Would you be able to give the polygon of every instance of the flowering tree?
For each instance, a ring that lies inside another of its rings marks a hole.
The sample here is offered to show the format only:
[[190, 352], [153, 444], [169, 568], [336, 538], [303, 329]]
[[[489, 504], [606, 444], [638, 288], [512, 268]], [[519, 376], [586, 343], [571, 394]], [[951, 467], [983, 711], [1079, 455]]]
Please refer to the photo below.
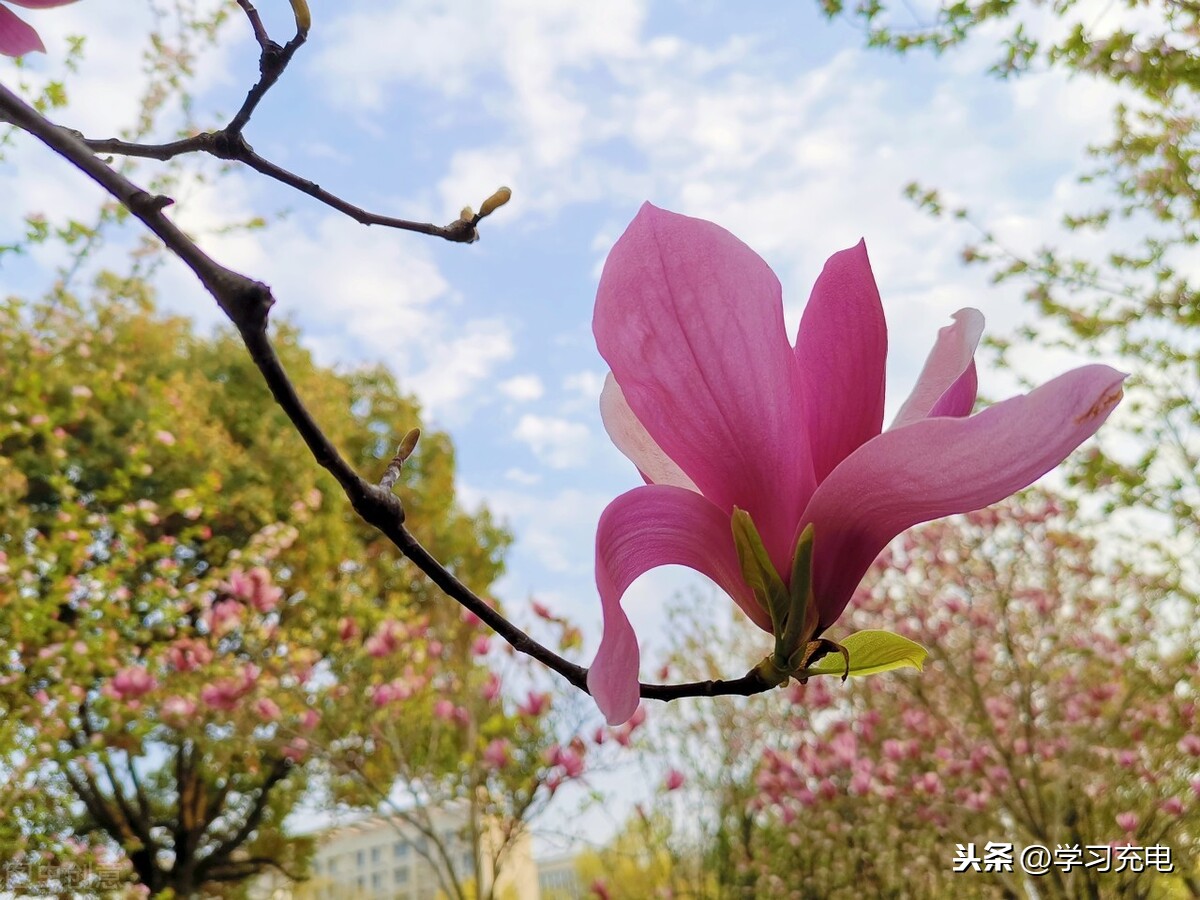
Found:
[[[310, 411], [272, 344], [268, 321], [276, 299], [267, 286], [218, 262], [167, 216], [172, 197], [147, 191], [95, 153], [171, 161], [201, 152], [248, 167], [360, 221], [466, 244], [476, 240], [480, 221], [511, 199], [504, 187], [446, 226], [410, 221], [361, 209], [258, 154], [243, 136], [263, 99], [304, 45], [313, 23], [306, 0], [291, 0], [295, 32], [283, 45], [273, 40], [252, 2], [236, 2], [259, 47], [259, 77], [227, 125], [165, 143], [89, 138], [59, 127], [7, 88], [0, 87], [0, 116], [74, 164], [189, 267], [236, 328], [267, 385], [313, 456], [336, 480], [355, 509], [440, 588], [518, 650], [539, 660], [575, 686], [592, 691], [611, 724], [628, 719], [641, 697], [667, 699], [698, 694], [761, 693], [797, 675], [836, 674], [833, 652], [859, 674], [913, 663], [920, 651], [899, 638], [875, 633], [839, 643], [825, 637], [875, 553], [893, 536], [914, 523], [993, 502], [1041, 476], [1095, 430], [1120, 398], [1120, 374], [1100, 365], [1074, 371], [1027, 395], [970, 417], [975, 390], [972, 325], [948, 331], [899, 423], [881, 435], [885, 333], [878, 295], [863, 246], [835, 255], [819, 280], [795, 344], [784, 335], [777, 280], [759, 257], [719, 227], [646, 207], [618, 242], [601, 281], [594, 325], [599, 346], [614, 370], [607, 417], [615, 436], [653, 484], [617, 498], [601, 521], [596, 560], [606, 631], [590, 672], [543, 645], [509, 621], [418, 541], [392, 488], [407, 450], [402, 448], [378, 483], [364, 478]], [[619, 603], [626, 586], [650, 566], [681, 562], [713, 576], [751, 618], [777, 637], [773, 654], [743, 678], [718, 684], [640, 685], [636, 642]], [[941, 451], [936, 466], [927, 461], [930, 449]]]
[[1179, 572], [1179, 589], [1200, 597], [1196, 552], [1180, 554], [1175, 542], [1192, 539], [1200, 512], [1200, 378], [1195, 365], [1195, 331], [1200, 325], [1197, 280], [1192, 266], [1200, 219], [1200, 63], [1200, 13], [1195, 4], [1167, 0], [1127, 5], [1098, 17], [1080, 3], [942, 3], [922, 17], [883, 1], [850, 8], [839, 0], [821, 0], [828, 14], [858, 18], [866, 25], [869, 44], [905, 53], [929, 49], [949, 56], [964, 40], [996, 41], [993, 75], [1014, 79], [1049, 71], [1102, 86], [1112, 103], [1112, 134], [1086, 151], [1095, 164], [1088, 167], [1081, 206], [1064, 210], [1059, 233], [1044, 246], [1030, 246], [1025, 237], [989, 225], [987, 211], [976, 209], [971, 197], [946, 197], [934, 186], [909, 185], [908, 194], [931, 214], [962, 219], [970, 230], [963, 260], [986, 267], [998, 281], [1019, 285], [1038, 316], [1022, 333], [997, 344], [1020, 370], [1020, 350], [1032, 341], [1047, 347], [1067, 346], [1099, 358], [1129, 360], [1131, 401], [1115, 424], [1138, 439], [1124, 442], [1111, 436], [1071, 462], [1072, 477], [1089, 490], [1106, 487], [1105, 513], [1130, 508], [1153, 511], [1156, 527], [1147, 530], [1145, 516], [1129, 519], [1122, 540], [1136, 540], [1150, 552], [1158, 552]]
[[[320, 726], [310, 738], [323, 763], [325, 789], [337, 806], [383, 811], [409, 835], [414, 830], [425, 838], [416, 849], [434, 868], [444, 894], [457, 900], [488, 900], [502, 896], [503, 875], [518, 848], [528, 847], [532, 828], [566, 784], [585, 778], [589, 768], [612, 765], [615, 748], [628, 745], [629, 728], [619, 732], [623, 739], [609, 741], [606, 729], [585, 738], [579, 732], [586, 718], [573, 696], [546, 684], [543, 670], [533, 668], [528, 657], [494, 649], [489, 632], [470, 614], [437, 631], [424, 620], [402, 624], [387, 618], [369, 627], [348, 616], [338, 625], [349, 643], [366, 650], [326, 657], [342, 686], [325, 697]], [[580, 630], [536, 601], [533, 606], [562, 653], [578, 646]], [[341, 698], [364, 685], [372, 710], [363, 722], [355, 722], [353, 707], [347, 710]], [[462, 827], [449, 840], [439, 814], [462, 811]], [[464, 864], [462, 846], [470, 849], [471, 864]]]
[[[0, 371], [8, 386], [0, 431], [0, 730], [2, 859], [23, 867], [104, 865], [153, 891], [183, 894], [246, 878], [271, 866], [301, 875], [308, 843], [288, 838], [280, 825], [309, 782], [310, 736], [332, 696], [337, 696], [341, 727], [362, 732], [376, 707], [361, 681], [344, 682], [344, 659], [372, 655], [338, 628], [340, 617], [406, 623], [430, 618], [431, 592], [369, 527], [346, 518], [326, 499], [333, 489], [323, 472], [290, 453], [278, 410], [229, 336], [197, 338], [184, 321], [154, 314], [140, 281], [105, 276], [95, 305], [82, 305], [61, 292], [45, 303], [4, 303]], [[453, 455], [444, 437], [434, 433], [399, 473], [399, 490], [453, 551], [459, 576], [482, 591], [499, 570], [505, 537], [483, 513], [469, 517], [453, 506]], [[314, 366], [290, 330], [276, 338], [299, 383], [309, 384], [343, 445], [357, 458], [382, 466], [378, 421], [417, 412], [382, 371], [340, 376]]]
[[[1170, 578], [1147, 575], [1129, 561], [1112, 559], [1080, 533], [1072, 506], [1046, 493], [1031, 493], [986, 511], [924, 527], [893, 544], [853, 601], [849, 619], [885, 623], [930, 649], [924, 674], [881, 679], [844, 691], [829, 681], [814, 680], [752, 707], [724, 706], [693, 710], [671, 729], [679, 749], [737, 756], [744, 763], [721, 774], [731, 785], [711, 781], [715, 768], [702, 761], [688, 778], [692, 806], [721, 811], [698, 853], [724, 888], [715, 896], [1028, 896], [1032, 885], [1020, 872], [1019, 852], [1032, 843], [1087, 861], [1111, 853], [1111, 872], [1097, 864], [1051, 869], [1035, 883], [1039, 897], [1145, 896], [1165, 885], [1196, 892], [1196, 846], [1200, 836], [1200, 744], [1195, 738], [1200, 710], [1196, 622], [1182, 618]], [[981, 858], [988, 842], [1014, 844], [1012, 870], [954, 872], [958, 844], [973, 845]], [[1121, 845], [1170, 847], [1174, 872], [1160, 870], [1161, 850], [1146, 868], [1118, 864]], [[702, 674], [704, 657], [691, 643], [679, 657], [686, 674]]]

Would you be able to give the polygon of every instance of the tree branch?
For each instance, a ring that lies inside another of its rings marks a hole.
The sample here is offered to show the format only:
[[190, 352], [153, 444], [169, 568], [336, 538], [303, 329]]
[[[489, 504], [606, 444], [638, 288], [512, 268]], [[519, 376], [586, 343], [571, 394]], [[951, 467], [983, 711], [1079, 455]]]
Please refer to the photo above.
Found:
[[[357, 513], [384, 535], [448, 596], [476, 615], [516, 650], [534, 658], [586, 693], [587, 670], [545, 647], [491, 607], [430, 554], [404, 526], [404, 509], [395, 494], [361, 478], [341, 455], [310, 414], [287, 375], [267, 335], [268, 313], [275, 300], [269, 287], [217, 263], [164, 215], [169, 199], [150, 195], [95, 156], [80, 138], [46, 119], [0, 84], [0, 116], [29, 133], [76, 166], [120, 202], [190, 268], [239, 331], [243, 341], [273, 395], [316, 459], [338, 482]], [[754, 670], [741, 678], [676, 684], [641, 684], [641, 697], [668, 700], [694, 696], [753, 695], [775, 687]]]
[[230, 855], [244, 844], [261, 822], [271, 790], [288, 775], [291, 766], [287, 759], [281, 758], [276, 760], [268, 775], [259, 789], [258, 794], [242, 825], [235, 834], [220, 844], [203, 859], [198, 861], [196, 868], [197, 882], [202, 883], [213, 878], [212, 873], [228, 864]]
[[319, 185], [268, 160], [256, 152], [240, 133], [231, 131], [228, 127], [217, 131], [204, 132], [184, 139], [160, 144], [142, 144], [115, 139], [89, 139], [76, 132], [77, 136], [94, 152], [106, 153], [165, 161], [189, 153], [202, 152], [223, 160], [238, 162], [315, 199], [365, 225], [377, 225], [439, 237], [451, 242], [470, 243], [479, 237], [474, 223], [458, 219], [444, 227], [375, 213], [353, 204], [324, 189]]
[[115, 139], [92, 140], [74, 132], [94, 152], [166, 161], [187, 153], [204, 152], [220, 159], [238, 162], [317, 200], [365, 225], [377, 225], [439, 237], [451, 242], [470, 243], [478, 238], [477, 216], [471, 222], [460, 219], [446, 226], [438, 226], [369, 212], [325, 190], [314, 182], [293, 173], [257, 154], [243, 136], [243, 131], [260, 102], [286, 69], [296, 52], [305, 43], [307, 32], [298, 28], [296, 35], [283, 47], [270, 39], [254, 5], [248, 0], [236, 0], [249, 20], [260, 49], [260, 78], [250, 90], [240, 109], [224, 128], [161, 144], [145, 144]]

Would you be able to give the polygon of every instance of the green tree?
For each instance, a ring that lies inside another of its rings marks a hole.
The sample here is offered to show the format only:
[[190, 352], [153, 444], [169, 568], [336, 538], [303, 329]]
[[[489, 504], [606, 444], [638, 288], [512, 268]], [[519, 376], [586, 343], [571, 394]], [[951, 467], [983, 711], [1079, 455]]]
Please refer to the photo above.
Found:
[[[1179, 574], [1179, 587], [1194, 601], [1200, 588], [1200, 553], [1200, 377], [1196, 335], [1200, 325], [1200, 293], [1194, 261], [1200, 234], [1200, 5], [1172, 0], [1113, 4], [1102, 13], [1072, 0], [1049, 5], [1011, 0], [965, 0], [941, 3], [926, 20], [900, 4], [876, 1], [849, 7], [840, 0], [820, 0], [827, 14], [859, 20], [866, 26], [868, 44], [905, 54], [923, 48], [947, 54], [970, 36], [982, 41], [999, 34], [993, 74], [1006, 79], [1049, 70], [1110, 85], [1114, 96], [1112, 137], [1088, 150], [1097, 163], [1082, 179], [1097, 189], [1096, 206], [1066, 213], [1057, 245], [1032, 247], [976, 221], [967, 206], [950, 210], [936, 188], [909, 185], [909, 195], [935, 215], [952, 214], [973, 224], [976, 230], [963, 255], [968, 262], [988, 267], [997, 281], [1020, 284], [1040, 319], [1010, 341], [996, 344], [1003, 353], [1030, 341], [1124, 360], [1133, 377], [1126, 383], [1127, 399], [1092, 451], [1067, 462], [1075, 482], [1089, 491], [1106, 486], [1105, 512], [1128, 507], [1153, 511], [1159, 527], [1147, 530], [1143, 516], [1126, 532], [1144, 548], [1158, 550], [1164, 565]], [[1136, 440], [1121, 440], [1119, 428]]]
[[[162, 896], [217, 892], [274, 865], [302, 875], [308, 842], [287, 837], [281, 823], [306, 788], [311, 768], [308, 739], [327, 697], [336, 694], [346, 728], [362, 725], [375, 709], [361, 684], [340, 682], [333, 660], [364, 650], [339, 631], [339, 619], [423, 621], [433, 637], [458, 623], [458, 613], [391, 546], [337, 501], [337, 485], [296, 445], [291, 429], [233, 335], [198, 336], [185, 320], [156, 313], [144, 281], [103, 275], [89, 303], [59, 291], [41, 302], [6, 301], [0, 311], [0, 379], [7, 387], [0, 423], [0, 746], [0, 861], [16, 866], [122, 865], [124, 875]], [[401, 433], [419, 422], [416, 406], [380, 368], [341, 374], [316, 366], [288, 326], [275, 333], [281, 358], [333, 438], [364, 471], [381, 471]], [[460, 578], [482, 593], [499, 573], [506, 536], [484, 512], [470, 516], [454, 504], [454, 451], [444, 434], [425, 436], [396, 485], [421, 539], [434, 543]]]

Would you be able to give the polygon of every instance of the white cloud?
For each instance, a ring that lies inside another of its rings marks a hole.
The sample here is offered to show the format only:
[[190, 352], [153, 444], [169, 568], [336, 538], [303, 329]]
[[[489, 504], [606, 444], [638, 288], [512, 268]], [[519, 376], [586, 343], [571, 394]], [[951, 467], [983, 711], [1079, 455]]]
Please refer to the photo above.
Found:
[[528, 373], [509, 378], [497, 385], [499, 391], [511, 400], [525, 402], [536, 400], [542, 397], [544, 393], [544, 386], [540, 377], [532, 373]]
[[516, 484], [527, 487], [539, 484], [542, 480], [540, 474], [529, 472], [516, 466], [505, 470], [504, 476], [506, 479]]
[[452, 420], [459, 414], [453, 407], [477, 392], [478, 386], [488, 381], [495, 366], [512, 358], [515, 353], [512, 337], [507, 325], [497, 318], [467, 322], [457, 334], [445, 338], [427, 351], [428, 365], [409, 379], [408, 383], [416, 392], [431, 415], [440, 416], [443, 421]]
[[514, 437], [528, 445], [541, 463], [556, 468], [569, 468], [583, 465], [590, 455], [591, 433], [586, 425], [561, 418], [525, 414], [520, 418], [513, 432]]
[[[393, 230], [370, 229], [331, 211], [320, 216], [294, 216], [261, 233], [208, 234], [203, 243], [215, 257], [235, 270], [249, 272], [272, 287], [278, 302], [274, 315], [291, 317], [301, 325], [307, 342], [325, 365], [354, 360], [381, 361], [398, 375], [402, 388], [415, 392], [428, 414], [443, 423], [461, 421], [482, 401], [478, 388], [490, 380], [496, 368], [514, 356], [513, 334], [507, 322], [494, 316], [474, 318], [462, 315], [462, 301], [441, 271], [428, 241], [401, 240]], [[180, 225], [194, 232], [207, 233], [225, 223], [246, 217], [256, 198], [257, 183], [247, 175], [227, 175], [218, 186], [199, 184], [180, 208]], [[174, 276], [193, 283], [189, 272], [175, 271]], [[230, 190], [239, 181], [245, 189]]]
[[563, 381], [563, 386], [566, 391], [577, 394], [583, 397], [598, 401], [605, 379], [605, 373], [597, 370], [584, 370], [567, 375]]
[[[472, 482], [460, 482], [459, 496], [466, 508], [476, 508], [483, 503], [501, 520], [513, 527], [517, 536], [514, 554], [516, 560], [523, 560], [526, 583], [516, 589], [523, 593], [531, 590], [540, 593], [550, 588], [561, 589], [573, 579], [590, 586], [592, 577], [592, 547], [598, 518], [611, 497], [599, 491], [568, 488], [555, 491], [530, 492], [503, 488], [476, 488]], [[593, 613], [594, 590], [589, 588], [586, 603], [570, 614]], [[539, 582], [528, 574], [537, 571], [528, 564], [534, 560], [541, 567], [547, 580]]]

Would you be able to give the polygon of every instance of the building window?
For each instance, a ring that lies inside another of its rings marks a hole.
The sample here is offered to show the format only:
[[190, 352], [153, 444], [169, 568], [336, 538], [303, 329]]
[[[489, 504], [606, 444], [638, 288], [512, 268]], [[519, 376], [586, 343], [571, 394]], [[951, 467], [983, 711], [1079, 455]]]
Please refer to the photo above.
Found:
[[371, 877], [372, 889], [378, 890], [382, 888], [383, 879], [381, 873], [374, 873]]
[[365, 853], [362, 849], [356, 852], [356, 857], [357, 865], [361, 868], [365, 863]]
[[407, 856], [409, 849], [409, 845], [403, 841], [395, 841], [393, 848], [393, 852], [394, 858], [402, 858]]
[[356, 878], [356, 885], [360, 890], [365, 889], [365, 878], [361, 876]]
[[338, 866], [338, 857], [334, 857], [330, 859], [328, 866], [328, 871], [332, 874], [337, 872]]
[[470, 875], [474, 873], [474, 858], [472, 853], [464, 853], [462, 857], [462, 869], [465, 874]]
[[381, 858], [381, 847], [372, 847], [371, 850], [371, 863], [378, 863]]
[[409, 880], [409, 869], [406, 867], [397, 867], [394, 871], [394, 884], [407, 884]]

